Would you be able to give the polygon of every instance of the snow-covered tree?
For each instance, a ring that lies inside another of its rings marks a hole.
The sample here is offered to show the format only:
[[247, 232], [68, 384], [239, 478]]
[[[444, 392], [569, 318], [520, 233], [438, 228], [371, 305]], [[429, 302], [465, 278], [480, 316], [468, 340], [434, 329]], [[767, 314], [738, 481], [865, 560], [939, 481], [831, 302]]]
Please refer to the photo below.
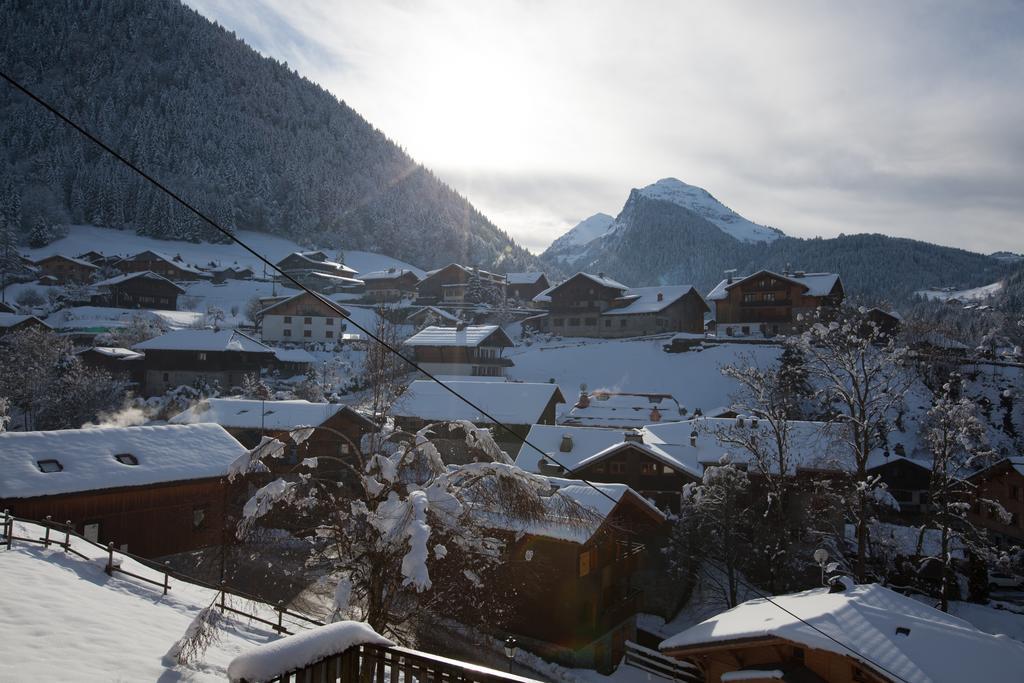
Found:
[[257, 373], [249, 373], [244, 376], [241, 388], [242, 396], [247, 399], [265, 400], [271, 398], [271, 393], [269, 388]]
[[11, 419], [9, 414], [10, 402], [6, 397], [0, 396], [0, 433], [6, 431]]
[[816, 321], [793, 342], [804, 356], [808, 379], [836, 437], [846, 443], [854, 467], [849, 510], [856, 528], [857, 548], [855, 572], [858, 582], [866, 579], [869, 525], [877, 505], [889, 500], [879, 479], [867, 476], [867, 466], [871, 451], [884, 444], [891, 418], [901, 409], [914, 378], [904, 367], [907, 351], [881, 330], [862, 309], [842, 310], [829, 318]]
[[361, 384], [370, 389], [369, 405], [372, 419], [379, 424], [385, 424], [392, 405], [404, 389], [406, 384], [401, 380], [411, 371], [411, 366], [387, 348], [384, 344], [395, 349], [400, 348], [401, 341], [398, 332], [398, 326], [386, 315], [383, 307], [378, 307], [374, 335], [385, 344], [371, 342], [367, 350], [360, 374]]
[[[316, 473], [326, 463], [305, 462], [313, 473], [290, 480], [277, 479], [260, 488], [245, 506], [240, 533], [247, 533], [264, 520], [286, 520], [293, 535], [310, 539], [309, 567], [329, 577], [332, 587], [334, 618], [354, 617], [367, 621], [376, 631], [406, 639], [413, 626], [435, 614], [494, 623], [509, 606], [501, 597], [506, 587], [495, 579], [505, 560], [504, 543], [494, 529], [507, 529], [510, 520], [524, 524], [557, 519], [569, 525], [594, 523], [593, 514], [553, 489], [547, 479], [516, 468], [485, 431], [464, 423], [428, 426], [415, 435], [393, 431], [376, 452], [364, 455], [357, 449], [342, 462], [359, 492], [352, 495], [349, 487]], [[476, 449], [479, 463], [446, 468], [429, 434], [451, 429], [464, 430], [469, 448]], [[296, 434], [297, 442], [309, 434]]]
[[313, 402], [321, 402], [325, 400], [325, 396], [321, 382], [315, 367], [311, 365], [307, 371], [303, 380], [295, 386], [294, 391], [296, 398]]
[[127, 325], [121, 328], [117, 328], [105, 335], [103, 340], [116, 347], [129, 348], [143, 341], [157, 337], [167, 332], [167, 328], [164, 323], [155, 317], [140, 313], [135, 313], [130, 318]]

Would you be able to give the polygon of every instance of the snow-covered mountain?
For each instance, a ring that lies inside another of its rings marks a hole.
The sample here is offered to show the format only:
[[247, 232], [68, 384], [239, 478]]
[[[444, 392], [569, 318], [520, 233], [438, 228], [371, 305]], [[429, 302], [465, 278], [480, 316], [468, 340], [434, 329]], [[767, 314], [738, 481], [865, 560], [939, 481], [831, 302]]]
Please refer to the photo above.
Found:
[[591, 242], [605, 235], [615, 220], [612, 216], [602, 213], [597, 213], [580, 222], [553, 242], [546, 251], [545, 254], [554, 260], [571, 263], [581, 254], [584, 247]]
[[648, 198], [672, 203], [689, 210], [704, 218], [727, 234], [741, 241], [748, 242], [771, 242], [785, 235], [780, 230], [754, 223], [740, 215], [719, 201], [705, 189], [685, 183], [674, 178], [664, 178], [639, 190], [641, 195]]

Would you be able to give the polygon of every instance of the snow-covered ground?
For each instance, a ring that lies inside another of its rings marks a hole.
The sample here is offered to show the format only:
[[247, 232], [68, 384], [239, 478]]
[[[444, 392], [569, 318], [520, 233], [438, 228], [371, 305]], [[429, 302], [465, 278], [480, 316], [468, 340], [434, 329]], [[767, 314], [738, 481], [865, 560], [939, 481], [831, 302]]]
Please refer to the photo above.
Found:
[[975, 288], [963, 290], [927, 289], [915, 291], [916, 294], [930, 300], [941, 301], [947, 301], [953, 299], [963, 302], [974, 301], [982, 301], [991, 298], [1000, 292], [1004, 285], [1001, 281]]
[[[240, 246], [233, 244], [192, 243], [188, 242], [163, 240], [137, 235], [133, 232], [86, 225], [70, 226], [68, 235], [41, 248], [27, 250], [25, 254], [34, 260], [54, 254], [74, 256], [92, 250], [108, 255], [130, 255], [146, 250], [153, 250], [174, 256], [179, 254], [186, 262], [205, 267], [212, 262], [222, 267], [234, 265], [252, 268], [258, 277], [263, 275], [263, 264]], [[292, 252], [309, 249], [287, 239], [263, 233], [239, 230], [238, 237], [274, 263]], [[342, 250], [344, 263], [360, 272], [382, 270], [392, 267], [410, 269], [423, 277], [424, 271], [400, 260], [370, 252]], [[337, 250], [325, 250], [333, 256]]]
[[698, 408], [705, 412], [731, 404], [730, 398], [739, 388], [736, 383], [722, 376], [720, 369], [723, 365], [744, 362], [745, 358], [752, 357], [759, 365], [766, 366], [775, 362], [782, 351], [777, 347], [722, 344], [699, 352], [667, 353], [662, 348], [669, 341], [667, 337], [615, 340], [569, 338], [518, 347], [508, 354], [516, 364], [508, 370], [511, 379], [546, 383], [553, 377], [570, 404], [562, 408], [568, 410], [575, 401], [583, 383], [591, 391], [602, 389], [615, 391], [671, 393], [691, 413]]

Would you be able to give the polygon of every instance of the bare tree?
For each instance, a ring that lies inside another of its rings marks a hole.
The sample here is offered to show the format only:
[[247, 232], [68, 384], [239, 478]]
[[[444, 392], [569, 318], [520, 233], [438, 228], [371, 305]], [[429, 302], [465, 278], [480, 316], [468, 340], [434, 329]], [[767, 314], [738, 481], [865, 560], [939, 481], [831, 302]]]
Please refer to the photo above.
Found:
[[886, 497], [877, 478], [870, 478], [866, 472], [871, 451], [883, 445], [889, 428], [889, 420], [902, 406], [914, 378], [904, 367], [907, 352], [873, 322], [864, 309], [839, 311], [831, 320], [817, 322], [793, 341], [805, 357], [808, 377], [836, 435], [848, 445], [854, 472], [851, 513], [856, 527], [857, 549], [855, 572], [858, 581], [866, 581], [866, 563], [870, 520], [878, 501]]
[[391, 319], [386, 308], [379, 305], [376, 309], [376, 326], [373, 333], [383, 344], [371, 341], [367, 350], [361, 374], [363, 385], [370, 389], [370, 412], [373, 420], [378, 424], [382, 425], [387, 421], [392, 405], [405, 388], [403, 380], [411, 367], [391, 350], [399, 347], [401, 343], [397, 326]]

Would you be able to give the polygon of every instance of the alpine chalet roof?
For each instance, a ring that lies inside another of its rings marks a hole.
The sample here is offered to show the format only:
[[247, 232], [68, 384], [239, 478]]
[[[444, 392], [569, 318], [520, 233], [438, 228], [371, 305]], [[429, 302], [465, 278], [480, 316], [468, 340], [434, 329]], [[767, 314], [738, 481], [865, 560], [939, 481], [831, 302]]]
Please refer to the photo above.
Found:
[[132, 350], [127, 348], [119, 347], [113, 347], [95, 346], [84, 350], [77, 353], [84, 353], [90, 351], [109, 358], [123, 360], [132, 360], [145, 357], [144, 354]]
[[94, 287], [103, 287], [115, 285], [131, 280], [138, 279], [143, 279], [159, 281], [163, 281], [172, 286], [181, 293], [185, 293], [185, 289], [174, 283], [163, 276], [151, 271], [140, 271], [138, 272], [128, 273], [120, 275], [98, 282], [94, 283]]
[[307, 263], [311, 266], [327, 266], [336, 271], [350, 275], [354, 275], [358, 272], [345, 264], [329, 260], [324, 252], [320, 251], [306, 251], [304, 252], [293, 252], [277, 262], [278, 267], [289, 259], [296, 258]]
[[94, 270], [98, 269], [98, 266], [91, 262], [81, 258], [67, 256], [60, 254], [55, 254], [41, 258], [35, 261], [35, 265], [39, 265], [52, 260], [61, 260], [70, 262], [80, 266]]
[[[229, 465], [247, 451], [219, 425], [199, 424], [80, 429], [34, 432], [0, 432], [0, 498], [23, 498], [131, 486], [139, 486], [176, 481], [218, 477], [227, 474]], [[38, 462], [55, 459], [63, 469], [44, 473]], [[124, 464], [115, 457], [120, 454], [133, 456], [138, 465]]]
[[221, 330], [207, 330], [181, 329], [142, 342], [132, 347], [136, 351], [161, 350], [173, 350], [219, 352], [248, 352], [274, 354], [274, 349], [236, 330], [231, 329]]
[[302, 291], [296, 294], [272, 303], [259, 311], [259, 315], [264, 315], [276, 308], [290, 302], [299, 300], [303, 298], [307, 298], [314, 304], [330, 310], [335, 315], [343, 317], [348, 317], [350, 313], [347, 309], [341, 307], [338, 303], [328, 299], [325, 301], [304, 291]]
[[[682, 653], [706, 646], [719, 646], [734, 641], [773, 637], [853, 658], [887, 678], [893, 677], [886, 670], [909, 683], [930, 683], [942, 681], [1001, 681], [1018, 680], [1024, 667], [1024, 644], [1006, 636], [986, 634], [967, 622], [876, 584], [848, 586], [844, 592], [831, 593], [822, 588], [771, 598], [777, 605], [763, 599], [750, 600], [666, 639], [659, 647], [661, 651]], [[858, 654], [853, 653], [838, 643], [846, 644]]]
[[508, 284], [513, 285], [519, 285], [534, 284], [546, 275], [542, 272], [536, 271], [538, 272], [528, 272], [508, 273], [506, 276]]
[[[499, 421], [509, 424], [532, 424], [538, 421], [553, 398], [558, 403], [566, 402], [557, 384], [490, 381], [455, 381], [444, 382], [450, 387]], [[391, 413], [399, 417], [414, 417], [430, 421], [465, 420], [476, 423], [489, 422], [480, 412], [452, 394], [433, 380], [415, 380], [396, 402]]]
[[35, 316], [31, 315], [8, 313], [0, 311], [0, 329], [5, 329], [12, 328], [29, 320], [34, 320], [40, 324], [48, 327], [52, 327]]
[[127, 257], [125, 261], [146, 260], [161, 260], [181, 270], [204, 276], [208, 274], [193, 266], [178, 260], [164, 253], [151, 250], [145, 250], [134, 255]]
[[[601, 315], [629, 315], [651, 313], [657, 313], [667, 308], [691, 292], [704, 300], [693, 285], [672, 285], [666, 286], [630, 288], [616, 302], [627, 301], [625, 306], [605, 310]], [[657, 299], [659, 295], [663, 296], [661, 300]]]
[[418, 309], [406, 317], [405, 321], [408, 322], [421, 316], [426, 316], [430, 311], [442, 321], [448, 321], [453, 323], [457, 323], [461, 320], [457, 316], [449, 312], [435, 306], [426, 306]]
[[360, 274], [359, 279], [364, 281], [373, 280], [390, 280], [399, 278], [408, 275], [412, 275], [418, 282], [421, 278], [417, 273], [410, 269], [394, 268], [379, 270]]
[[538, 297], [545, 295], [549, 297], [554, 292], [577, 278], [582, 277], [587, 279], [599, 285], [610, 288], [624, 291], [630, 288], [606, 276], [602, 273], [597, 275], [581, 272], [579, 272], [561, 283], [550, 288], [538, 295]]
[[429, 326], [405, 341], [404, 345], [412, 347], [424, 346], [429, 347], [477, 347], [482, 345], [486, 342], [492, 342], [488, 345], [507, 347], [515, 346], [499, 325], [476, 325], [478, 326], [452, 327]]
[[589, 402], [584, 408], [577, 403], [563, 420], [565, 424], [600, 427], [619, 428], [639, 428], [656, 421], [652, 417], [652, 411], [656, 408], [661, 416], [659, 421], [678, 421], [684, 419], [678, 401], [669, 394], [648, 394], [617, 392], [595, 391], [589, 394]]
[[722, 280], [705, 298], [710, 301], [727, 299], [728, 294], [727, 290], [749, 279], [763, 274], [803, 285], [807, 288], [806, 295], [820, 297], [829, 295], [841, 277], [835, 273], [807, 273], [800, 275], [792, 273], [785, 275], [765, 270], [749, 276], [741, 276], [733, 277], [731, 284], [728, 279]]
[[342, 411], [350, 413], [356, 418], [372, 426], [371, 422], [345, 404], [323, 402], [317, 403], [300, 400], [266, 400], [226, 398], [209, 398], [170, 419], [170, 424], [185, 424], [214, 423], [226, 428], [245, 429], [287, 430], [307, 426], [319, 426]]

